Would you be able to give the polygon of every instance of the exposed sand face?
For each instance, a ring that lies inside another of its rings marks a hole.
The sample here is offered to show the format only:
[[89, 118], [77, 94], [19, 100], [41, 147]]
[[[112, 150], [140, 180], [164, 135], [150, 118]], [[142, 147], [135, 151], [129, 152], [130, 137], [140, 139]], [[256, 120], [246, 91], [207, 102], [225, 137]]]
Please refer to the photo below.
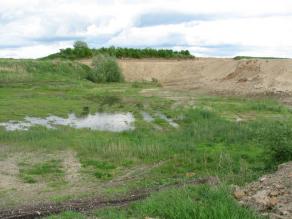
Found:
[[147, 59], [137, 60], [131, 59], [119, 60], [119, 64], [127, 81], [137, 81], [144, 80], [149, 81], [155, 78], [165, 87], [177, 89], [197, 89], [214, 92], [223, 92], [233, 94], [256, 94], [265, 93], [292, 94], [292, 60], [287, 59], [277, 60], [240, 60], [212, 58], [198, 58], [191, 60], [169, 60]]

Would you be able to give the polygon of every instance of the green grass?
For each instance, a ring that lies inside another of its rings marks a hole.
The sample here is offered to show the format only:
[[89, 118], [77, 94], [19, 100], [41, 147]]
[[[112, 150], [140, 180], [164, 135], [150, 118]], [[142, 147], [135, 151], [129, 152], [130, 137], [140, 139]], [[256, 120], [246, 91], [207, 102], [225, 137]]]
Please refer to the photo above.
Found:
[[116, 168], [112, 163], [98, 160], [84, 159], [86, 160], [81, 160], [81, 163], [84, 168], [85, 168], [87, 173], [91, 174], [97, 178], [98, 179], [108, 179], [112, 178], [112, 173], [115, 168], [116, 170]]
[[127, 210], [115, 211], [117, 210], [104, 210], [96, 213], [98, 217], [105, 218], [142, 218], [147, 217], [177, 219], [184, 218], [188, 219], [201, 218], [199, 219], [210, 218], [222, 219], [229, 218], [260, 218], [250, 211], [247, 210], [240, 207], [234, 201], [228, 194], [228, 192], [223, 189], [210, 188], [206, 186], [200, 187], [187, 187], [183, 189], [173, 189], [155, 194], [146, 200], [136, 204], [131, 205]]
[[[224, 118], [221, 114], [237, 112], [242, 113], [250, 112], [280, 114], [290, 116], [290, 112], [284, 107], [274, 102], [268, 101], [263, 104], [261, 100], [225, 100], [215, 99], [207, 100], [202, 99], [202, 106], [212, 106], [213, 112], [203, 108], [191, 109], [179, 109], [169, 110], [171, 101], [158, 98], [146, 98], [136, 94], [142, 88], [134, 88], [129, 84], [102, 85], [97, 87], [90, 85], [71, 85], [71, 87], [55, 85], [36, 87], [32, 90], [30, 86], [22, 86], [2, 89], [0, 102], [4, 103], [1, 108], [0, 121], [5, 121], [9, 118], [14, 119], [23, 119], [26, 115], [43, 117], [51, 114], [65, 117], [70, 111], [82, 116], [84, 105], [93, 113], [100, 110], [107, 111], [133, 112], [137, 119], [136, 123], [137, 129], [132, 132], [126, 132], [121, 134], [102, 132], [93, 132], [86, 130], [78, 130], [60, 126], [59, 131], [42, 128], [33, 128], [27, 132], [6, 132], [2, 130], [0, 134], [1, 141], [11, 144], [20, 144], [29, 149], [56, 150], [63, 148], [72, 148], [77, 151], [81, 159], [94, 160], [95, 154], [103, 161], [110, 162], [117, 167], [122, 164], [125, 159], [138, 163], [174, 159], [173, 156], [183, 156], [188, 153], [188, 160], [197, 160], [201, 162], [202, 154], [208, 154], [212, 151], [214, 158], [208, 158], [211, 171], [218, 160], [217, 156], [221, 153], [231, 154], [232, 159], [237, 160], [241, 156], [240, 151], [251, 151], [244, 156], [261, 156], [270, 145], [268, 138], [273, 132], [290, 134], [290, 126], [283, 121], [276, 121], [272, 119], [258, 119], [240, 124]], [[144, 122], [140, 116], [140, 111], [146, 111], [150, 112], [161, 111], [173, 118], [181, 113], [185, 119], [177, 121], [181, 127], [177, 130], [168, 126], [164, 121], [159, 122], [165, 131], [156, 131], [151, 125]], [[249, 165], [254, 166], [264, 165], [263, 158]], [[15, 104], [23, 106], [15, 109]], [[286, 124], [283, 129], [282, 123]]]
[[[126, 208], [109, 208], [97, 211], [94, 215], [99, 218], [104, 219], [113, 219], [140, 218], [142, 219], [147, 217], [154, 218], [181, 219], [181, 218], [190, 219], [223, 219], [230, 218], [253, 219], [257, 219], [264, 218], [257, 215], [253, 212], [251, 210], [240, 207], [229, 194], [229, 191], [225, 188], [213, 188], [206, 186], [190, 186], [182, 189], [171, 189], [154, 194], [145, 200], [132, 204]], [[48, 217], [51, 219], [57, 219], [66, 218], [66, 215], [70, 215], [73, 218], [82, 218], [82, 215], [72, 212], [66, 212], [56, 216]]]
[[[242, 123], [231, 121], [221, 116], [220, 112], [224, 111], [220, 105], [213, 105], [215, 111], [210, 111], [203, 108], [189, 109], [179, 109], [169, 110], [170, 101], [166, 100], [157, 100], [131, 95], [138, 91], [129, 85], [123, 85], [123, 89], [128, 91], [117, 102], [116, 99], [104, 102], [104, 96], [100, 103], [100, 98], [87, 98], [95, 91], [95, 96], [100, 96], [99, 91], [104, 95], [110, 95], [111, 100], [115, 88], [119, 88], [119, 84], [101, 89], [91, 88], [83, 88], [82, 92], [72, 88], [79, 97], [75, 98], [69, 90], [58, 104], [58, 96], [47, 99], [48, 95], [42, 96], [30, 96], [27, 101], [32, 104], [22, 108], [17, 108], [17, 113], [13, 114], [9, 108], [2, 107], [3, 113], [1, 118], [16, 118], [12, 115], [23, 115], [20, 118], [28, 114], [32, 116], [45, 116], [51, 114], [65, 116], [68, 111], [82, 114], [83, 106], [88, 106], [92, 113], [101, 107], [106, 111], [114, 111], [133, 112], [136, 116], [136, 130], [122, 133], [94, 132], [86, 130], [77, 130], [66, 127], [59, 127], [59, 131], [36, 127], [26, 132], [12, 132], [0, 131], [0, 138], [2, 143], [21, 145], [26, 150], [54, 151], [64, 149], [72, 149], [77, 152], [84, 169], [98, 178], [116, 175], [115, 169], [123, 168], [125, 161], [130, 162], [132, 166], [144, 163], [154, 163], [165, 160], [165, 164], [161, 166], [162, 170], [150, 179], [151, 183], [163, 177], [182, 177], [188, 172], [196, 172], [197, 176], [209, 174], [221, 176], [231, 183], [242, 183], [252, 180], [264, 172], [266, 168], [272, 161], [267, 152], [271, 146], [275, 144], [274, 140], [270, 138], [273, 134], [289, 136], [291, 132], [291, 126], [288, 122], [262, 118]], [[181, 126], [178, 130], [171, 127], [167, 123], [159, 122], [163, 128], [162, 132], [155, 130], [152, 125], [144, 122], [140, 116], [141, 110], [146, 111], [160, 111], [172, 117], [179, 114], [184, 115], [184, 119], [175, 121]], [[48, 94], [56, 92], [55, 87], [53, 91], [45, 90]], [[291, 141], [287, 137], [285, 144], [290, 145]], [[10, 105], [15, 104], [17, 98], [13, 98]], [[36, 104], [44, 106], [43, 110], [39, 107], [35, 109]], [[245, 111], [253, 111], [253, 108], [246, 107]], [[34, 89], [34, 93], [38, 94], [38, 89]], [[238, 103], [243, 105], [246, 100], [242, 103], [237, 99]], [[21, 95], [26, 92], [23, 88]], [[272, 110], [271, 113], [280, 113]], [[218, 163], [222, 163], [219, 169]], [[285, 112], [286, 108], [281, 106]], [[22, 97], [18, 102], [23, 101]], [[287, 115], [291, 114], [287, 111]]]
[[201, 98], [200, 99], [200, 103], [206, 107], [207, 106], [212, 108], [218, 111], [218, 112], [239, 113], [250, 112], [269, 113], [291, 113], [292, 111], [288, 108], [282, 105], [276, 100], [271, 97], [254, 98], [254, 99], [249, 98], [235, 97], [203, 97]]
[[20, 163], [19, 166], [19, 175], [24, 182], [27, 183], [35, 183], [42, 180], [47, 182], [58, 181], [63, 181], [64, 173], [60, 164], [60, 161], [56, 160], [49, 160], [51, 161], [42, 162], [35, 164], [31, 165], [28, 163]]

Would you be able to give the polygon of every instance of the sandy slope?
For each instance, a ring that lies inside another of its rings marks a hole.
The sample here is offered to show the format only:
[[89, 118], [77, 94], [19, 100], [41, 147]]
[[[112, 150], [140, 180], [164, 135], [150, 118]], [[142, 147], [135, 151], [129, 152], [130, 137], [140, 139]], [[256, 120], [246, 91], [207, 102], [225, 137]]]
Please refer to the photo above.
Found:
[[[176, 89], [197, 89], [215, 92], [222, 92], [236, 94], [281, 93], [292, 93], [292, 60], [285, 59], [277, 60], [242, 60], [238, 61], [231, 59], [207, 58], [197, 58], [190, 60], [167, 60], [149, 59], [135, 60], [131, 59], [119, 60], [119, 63], [125, 76], [126, 80], [130, 81], [143, 80], [148, 80], [157, 79], [163, 86]], [[90, 64], [90, 59], [81, 61], [86, 64]]]

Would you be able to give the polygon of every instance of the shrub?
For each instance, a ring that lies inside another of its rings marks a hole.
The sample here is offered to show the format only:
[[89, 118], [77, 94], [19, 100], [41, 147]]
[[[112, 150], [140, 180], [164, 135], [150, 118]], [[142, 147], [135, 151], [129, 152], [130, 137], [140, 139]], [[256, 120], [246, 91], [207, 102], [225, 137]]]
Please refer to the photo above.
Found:
[[292, 146], [290, 145], [272, 145], [270, 148], [270, 154], [272, 158], [272, 162], [275, 162], [276, 164], [285, 162], [290, 161], [292, 160]]
[[93, 68], [89, 73], [87, 77], [87, 79], [93, 82], [98, 82], [102, 83], [109, 82], [120, 82], [124, 81], [124, 79], [121, 71], [115, 58], [109, 56], [99, 55], [94, 58], [92, 63], [94, 67]]

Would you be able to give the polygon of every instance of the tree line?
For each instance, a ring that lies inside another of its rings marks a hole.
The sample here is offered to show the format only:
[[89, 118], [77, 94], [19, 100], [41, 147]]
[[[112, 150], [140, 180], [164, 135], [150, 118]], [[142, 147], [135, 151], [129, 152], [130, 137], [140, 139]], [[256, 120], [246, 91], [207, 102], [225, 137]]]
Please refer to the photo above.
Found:
[[57, 53], [50, 55], [43, 59], [52, 59], [56, 58], [67, 59], [71, 59], [88, 58], [99, 55], [107, 55], [112, 57], [121, 58], [137, 58], [135, 59], [144, 58], [193, 58], [193, 57], [188, 50], [175, 51], [170, 49], [161, 49], [145, 48], [141, 49], [133, 48], [126, 48], [116, 47], [112, 46], [108, 48], [102, 47], [103, 48], [93, 49], [89, 48], [86, 42], [80, 41], [75, 41], [73, 48], [62, 49]]

